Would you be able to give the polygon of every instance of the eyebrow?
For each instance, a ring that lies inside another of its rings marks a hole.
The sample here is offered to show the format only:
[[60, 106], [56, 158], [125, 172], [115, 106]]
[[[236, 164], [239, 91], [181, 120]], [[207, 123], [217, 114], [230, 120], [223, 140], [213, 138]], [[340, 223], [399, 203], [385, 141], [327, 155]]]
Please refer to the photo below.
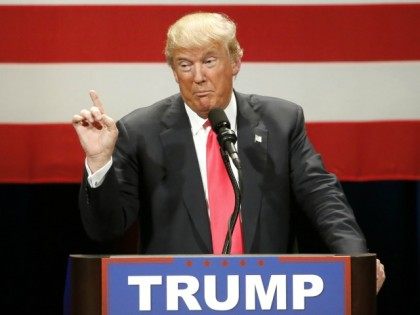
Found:
[[[210, 50], [204, 54], [202, 58], [204, 59], [210, 57], [219, 57], [219, 55], [216, 50]], [[180, 56], [175, 58], [175, 62], [184, 61], [190, 61], [192, 60], [188, 57], [184, 55], [182, 55]]]

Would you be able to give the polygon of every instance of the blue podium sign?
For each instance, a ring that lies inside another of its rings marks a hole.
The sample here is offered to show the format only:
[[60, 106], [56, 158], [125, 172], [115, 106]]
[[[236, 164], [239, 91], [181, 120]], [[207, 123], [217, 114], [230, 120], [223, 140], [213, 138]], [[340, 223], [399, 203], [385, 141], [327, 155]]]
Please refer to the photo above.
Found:
[[349, 256], [286, 255], [278, 256], [233, 256], [162, 256], [110, 257], [101, 259], [102, 275], [102, 314], [112, 315], [123, 314], [185, 314], [191, 312], [202, 314], [247, 314], [264, 312], [264, 314], [297, 314], [350, 315], [351, 311], [350, 281], [351, 261]]

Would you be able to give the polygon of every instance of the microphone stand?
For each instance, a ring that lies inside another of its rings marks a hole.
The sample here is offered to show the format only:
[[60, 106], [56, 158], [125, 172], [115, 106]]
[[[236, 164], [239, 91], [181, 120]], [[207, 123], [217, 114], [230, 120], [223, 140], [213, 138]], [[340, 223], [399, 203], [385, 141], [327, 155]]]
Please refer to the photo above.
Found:
[[241, 197], [242, 185], [242, 179], [241, 166], [237, 167], [238, 173], [238, 180], [237, 182], [233, 172], [231, 166], [228, 153], [221, 148], [220, 147], [221, 154], [231, 182], [232, 184], [235, 196], [235, 203], [234, 210], [231, 216], [228, 224], [228, 228], [223, 248], [222, 254], [230, 254], [231, 250], [232, 240], [232, 236], [234, 228], [240, 212]]

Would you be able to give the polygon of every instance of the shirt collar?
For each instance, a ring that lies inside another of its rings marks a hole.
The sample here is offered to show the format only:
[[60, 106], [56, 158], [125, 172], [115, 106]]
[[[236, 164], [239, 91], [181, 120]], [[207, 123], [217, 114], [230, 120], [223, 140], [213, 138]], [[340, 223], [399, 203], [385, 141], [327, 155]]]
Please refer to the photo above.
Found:
[[[190, 121], [192, 131], [193, 135], [195, 135], [200, 131], [204, 124], [207, 120], [202, 118], [198, 115], [184, 102], [184, 106], [185, 106], [188, 117]], [[237, 104], [235, 96], [233, 92], [230, 101], [228, 105], [224, 110], [229, 121], [231, 125], [231, 129], [235, 132], [236, 132], [236, 126], [237, 108]]]

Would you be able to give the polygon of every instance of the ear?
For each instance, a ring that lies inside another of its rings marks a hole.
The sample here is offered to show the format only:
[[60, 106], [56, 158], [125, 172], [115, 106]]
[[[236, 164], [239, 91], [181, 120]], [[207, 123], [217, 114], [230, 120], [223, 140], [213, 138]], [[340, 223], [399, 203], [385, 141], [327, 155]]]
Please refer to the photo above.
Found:
[[233, 75], [235, 76], [239, 73], [241, 65], [241, 60], [239, 59], [237, 60], [232, 62], [232, 67]]
[[176, 72], [172, 66], [172, 70], [174, 77], [175, 81], [179, 84], [178, 76]]

